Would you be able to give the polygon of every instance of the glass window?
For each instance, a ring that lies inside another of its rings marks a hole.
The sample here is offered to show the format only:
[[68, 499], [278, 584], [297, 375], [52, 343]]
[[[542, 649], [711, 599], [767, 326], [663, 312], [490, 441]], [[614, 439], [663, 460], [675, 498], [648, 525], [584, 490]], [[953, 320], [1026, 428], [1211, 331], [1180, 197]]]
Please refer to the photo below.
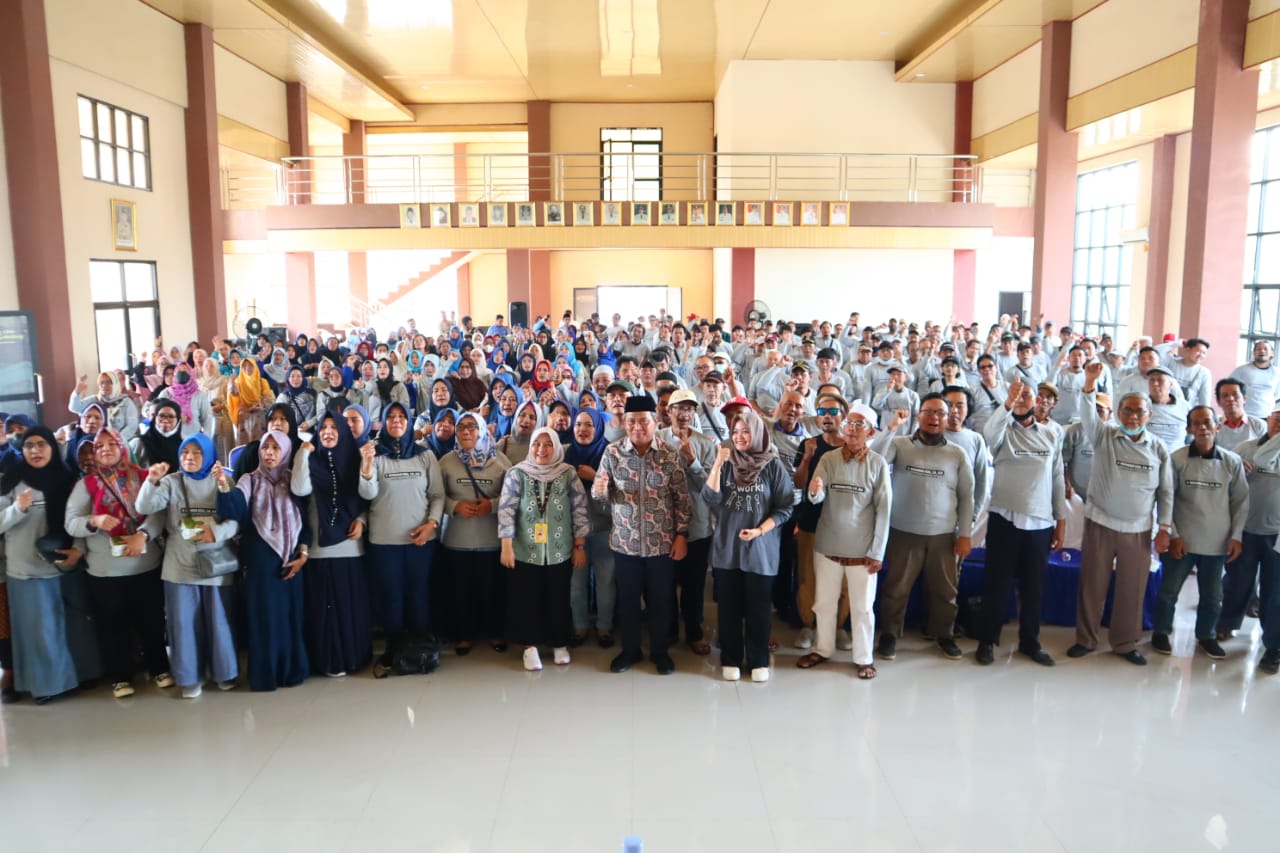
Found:
[[1075, 248], [1070, 325], [1078, 332], [1093, 337], [1107, 332], [1119, 341], [1127, 336], [1128, 314], [1132, 276], [1133, 250], [1121, 242], [1123, 231], [1133, 228], [1136, 219], [1138, 184], [1137, 162], [1127, 162], [1110, 167], [1081, 174], [1077, 182]]
[[647, 200], [656, 201], [662, 198], [662, 128], [601, 128], [601, 199], [611, 201]]
[[151, 348], [160, 334], [156, 265], [152, 262], [92, 260], [90, 264], [91, 295], [94, 303], [95, 323], [100, 370], [132, 367], [138, 355]]
[[146, 190], [151, 190], [149, 159], [148, 118], [85, 96], [78, 96], [78, 109], [81, 143], [82, 175], [86, 178]]

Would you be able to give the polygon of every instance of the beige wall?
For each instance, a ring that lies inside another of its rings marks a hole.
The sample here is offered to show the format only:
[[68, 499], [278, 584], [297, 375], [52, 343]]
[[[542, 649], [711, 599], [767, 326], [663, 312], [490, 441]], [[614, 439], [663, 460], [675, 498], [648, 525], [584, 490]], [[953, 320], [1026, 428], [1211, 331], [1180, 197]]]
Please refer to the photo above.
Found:
[[260, 313], [277, 324], [283, 324], [288, 315], [287, 305], [285, 256], [281, 253], [263, 253], [259, 254], [224, 254], [224, 268], [227, 302], [227, 318], [232, 319], [241, 307], [254, 303]]
[[1251, 20], [1275, 11], [1280, 10], [1280, 0], [1252, 0], [1250, 7], [1250, 11], [1249, 16]]
[[[557, 316], [565, 310], [573, 308], [573, 289], [586, 287], [640, 285], [679, 287], [683, 290], [682, 305], [685, 313], [695, 312], [702, 316], [710, 315], [713, 304], [713, 249], [639, 250], [593, 249], [552, 251], [550, 255], [550, 293], [552, 314]], [[472, 301], [475, 310], [476, 290], [474, 276], [472, 282]]]
[[[997, 319], [999, 314], [999, 293], [1004, 292], [1030, 292], [1033, 278], [1033, 261], [1034, 239], [1029, 237], [994, 237], [989, 246], [976, 251], [974, 317], [955, 317], [958, 322], [978, 321], [985, 335], [986, 326]], [[1064, 317], [1059, 323], [1067, 322]], [[1030, 305], [1029, 298], [1025, 304]]]
[[972, 137], [979, 137], [1038, 111], [1041, 46], [1038, 42], [974, 81], [973, 92]]
[[214, 61], [217, 113], [280, 140], [288, 140], [285, 84], [223, 48], [215, 45]]
[[1158, 4], [1147, 0], [1108, 0], [1073, 22], [1069, 94], [1074, 96], [1175, 53], [1197, 43], [1200, 0], [1159, 0]]
[[507, 315], [507, 261], [505, 252], [477, 256], [470, 264], [470, 313], [471, 317], [491, 320], [497, 314]]
[[0, 117], [0, 310], [17, 310], [19, 306], [13, 248], [5, 155], [3, 123]]

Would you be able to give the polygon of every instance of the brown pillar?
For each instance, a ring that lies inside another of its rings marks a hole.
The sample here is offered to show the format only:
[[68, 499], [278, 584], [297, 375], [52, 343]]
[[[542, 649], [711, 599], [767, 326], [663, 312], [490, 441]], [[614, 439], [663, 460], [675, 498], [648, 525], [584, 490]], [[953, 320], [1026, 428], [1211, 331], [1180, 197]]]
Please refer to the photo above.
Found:
[[755, 248], [733, 248], [731, 259], [731, 315], [729, 319], [730, 326], [745, 323], [747, 306], [755, 299]]
[[468, 262], [458, 267], [456, 271], [457, 293], [457, 316], [471, 315], [471, 301], [470, 266]]
[[1039, 95], [1032, 298], [1031, 313], [1033, 317], [1042, 315], [1059, 326], [1069, 323], [1074, 242], [1075, 197], [1078, 155], [1077, 136], [1066, 128], [1071, 42], [1071, 21], [1053, 21], [1043, 26]]
[[367, 164], [364, 159], [367, 154], [366, 126], [364, 121], [351, 119], [349, 123], [349, 131], [343, 135], [343, 156], [349, 158], [344, 165], [344, 171], [349, 189], [349, 201], [353, 204], [365, 204]]
[[1216, 377], [1226, 375], [1234, 366], [1239, 337], [1244, 268], [1244, 235], [1247, 227], [1251, 140], [1256, 126], [1258, 70], [1242, 70], [1244, 42], [1250, 0], [1202, 0], [1198, 38], [1183, 285], [1179, 331], [1183, 337], [1200, 336], [1213, 344], [1205, 364]]
[[[951, 315], [959, 322], [971, 322], [974, 318], [976, 295], [976, 250], [953, 250], [953, 294]], [[971, 154], [973, 98], [973, 85], [971, 81], [956, 82], [955, 91], [954, 154]], [[971, 161], [958, 159], [954, 161], [953, 193], [952, 202], [957, 203], [974, 202], [977, 186]]]
[[957, 322], [970, 323], [975, 320], [976, 286], [976, 250], [953, 250], [953, 297], [951, 315]]
[[[530, 311], [532, 316], [543, 315], [549, 315], [552, 311], [550, 279], [550, 250], [531, 250], [529, 262], [530, 274]], [[561, 311], [565, 308], [571, 309], [573, 305], [557, 306]]]
[[220, 195], [216, 93], [214, 70], [214, 45], [211, 28], [201, 23], [186, 23], [184, 27], [188, 103], [185, 115], [186, 155], [197, 339], [207, 344], [214, 335], [227, 333], [227, 308], [224, 271], [223, 224]]
[[[64, 237], [48, 43], [43, 0], [10, 0], [0, 4], [0, 81], [2, 114], [13, 246], [19, 305], [33, 314], [38, 371], [43, 377], [47, 411], [54, 424], [67, 420], [66, 403], [75, 384], [75, 366]], [[83, 342], [82, 347], [92, 353], [93, 342]]]
[[550, 101], [528, 101], [527, 106], [527, 116], [526, 120], [529, 157], [529, 198], [533, 201], [553, 200], [552, 189], [552, 162], [549, 156], [537, 156], [551, 151]]
[[1166, 327], [1166, 300], [1173, 201], [1176, 143], [1176, 135], [1166, 135], [1153, 141], [1152, 183], [1150, 199], [1147, 250], [1147, 270], [1142, 329], [1144, 334], [1159, 340]]
[[[508, 303], [525, 302], [529, 307], [528, 325], [532, 325], [534, 313], [531, 301], [531, 284], [530, 249], [508, 249], [506, 269], [507, 279], [507, 297]], [[462, 311], [460, 306], [458, 315], [462, 316]], [[509, 321], [514, 322], [511, 317], [507, 317]]]
[[[306, 86], [298, 82], [287, 82], [286, 87], [286, 105], [289, 151], [290, 157], [309, 157], [309, 112]], [[289, 188], [293, 204], [304, 204], [310, 202], [311, 188], [311, 166], [304, 164], [294, 168], [289, 177]]]

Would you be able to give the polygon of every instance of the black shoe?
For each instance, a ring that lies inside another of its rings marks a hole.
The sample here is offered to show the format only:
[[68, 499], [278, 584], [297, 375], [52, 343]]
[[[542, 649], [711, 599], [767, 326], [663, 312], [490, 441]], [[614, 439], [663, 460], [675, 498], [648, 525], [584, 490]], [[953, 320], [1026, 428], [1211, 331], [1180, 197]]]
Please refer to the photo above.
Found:
[[1257, 667], [1259, 672], [1272, 675], [1277, 674], [1280, 670], [1280, 647], [1266, 650]]
[[674, 660], [666, 653], [658, 655], [653, 655], [652, 660], [659, 675], [671, 675], [675, 670]]
[[459, 657], [469, 655], [474, 646], [468, 645], [464, 646], [460, 645], [455, 645], [455, 655]]
[[600, 648], [605, 649], [611, 648], [616, 643], [612, 633], [605, 631], [597, 631], [597, 640]]
[[980, 643], [976, 652], [976, 660], [978, 664], [985, 666], [990, 665], [994, 663], [994, 656], [993, 645], [990, 643]]
[[1250, 618], [1259, 618], [1260, 608], [1260, 603], [1259, 599], [1253, 598], [1248, 603], [1246, 609], [1246, 615]]
[[1199, 640], [1199, 647], [1205, 652], [1208, 657], [1214, 660], [1220, 660], [1225, 659], [1226, 653], [1216, 639], [1211, 638]]
[[1157, 652], [1166, 655], [1172, 655], [1172, 649], [1170, 639], [1167, 634], [1159, 633], [1153, 633], [1151, 643], [1153, 649]]
[[963, 653], [959, 646], [956, 644], [952, 638], [945, 638], [937, 640], [937, 644], [945, 657], [952, 660], [957, 660], [963, 658]]
[[1043, 666], [1051, 667], [1055, 665], [1054, 659], [1045, 651], [1040, 647], [1023, 646], [1019, 645], [1019, 653], [1029, 658], [1036, 663]]
[[1135, 649], [1123, 654], [1117, 653], [1120, 657], [1128, 662], [1137, 666], [1147, 666], [1147, 658]]
[[581, 634], [574, 634], [567, 644], [569, 648], [578, 648], [582, 646], [586, 640], [586, 634], [585, 632]]
[[886, 660], [894, 660], [896, 656], [896, 638], [893, 634], [886, 633], [881, 635], [877, 651], [879, 657]]
[[633, 654], [624, 651], [615, 657], [610, 664], [610, 671], [614, 673], [623, 673], [628, 671], [632, 665], [643, 659], [639, 653]]
[[1066, 653], [1069, 658], [1081, 658], [1091, 653], [1092, 650], [1078, 643], [1076, 643], [1069, 648]]

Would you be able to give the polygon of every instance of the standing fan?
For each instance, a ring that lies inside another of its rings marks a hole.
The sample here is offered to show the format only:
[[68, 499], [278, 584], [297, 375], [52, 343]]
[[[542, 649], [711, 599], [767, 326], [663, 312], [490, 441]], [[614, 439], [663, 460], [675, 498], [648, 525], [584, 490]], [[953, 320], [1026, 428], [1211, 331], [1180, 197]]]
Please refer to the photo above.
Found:
[[250, 336], [256, 336], [261, 333], [263, 328], [272, 324], [259, 311], [256, 302], [251, 302], [236, 312], [231, 324], [233, 335], [238, 338], [247, 340]]
[[768, 305], [762, 301], [758, 300], [753, 300], [748, 305], [744, 313], [744, 319], [746, 323], [757, 322], [763, 324], [769, 320], [771, 313]]

